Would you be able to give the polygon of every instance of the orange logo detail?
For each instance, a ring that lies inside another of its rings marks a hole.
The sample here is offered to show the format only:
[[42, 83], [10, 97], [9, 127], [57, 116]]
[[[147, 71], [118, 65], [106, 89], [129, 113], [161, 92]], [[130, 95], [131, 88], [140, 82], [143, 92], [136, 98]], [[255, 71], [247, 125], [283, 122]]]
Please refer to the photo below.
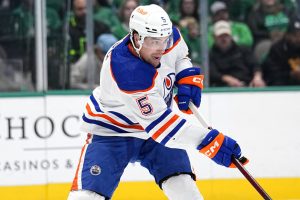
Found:
[[143, 8], [139, 8], [138, 7], [137, 12], [143, 15], [146, 15], [147, 13]]

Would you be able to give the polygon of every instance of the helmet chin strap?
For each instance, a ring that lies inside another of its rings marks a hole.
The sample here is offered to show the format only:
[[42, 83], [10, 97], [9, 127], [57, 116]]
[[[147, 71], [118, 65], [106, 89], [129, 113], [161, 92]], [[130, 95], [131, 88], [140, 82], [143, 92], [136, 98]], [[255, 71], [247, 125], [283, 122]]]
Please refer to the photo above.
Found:
[[140, 39], [139, 42], [139, 46], [140, 44], [139, 48], [137, 48], [134, 42], [133, 37], [133, 32], [130, 32], [130, 38], [132, 45], [139, 57], [139, 58], [143, 59], [142, 58], [139, 52], [140, 52], [141, 49], [144, 41], [144, 37], [139, 35]]

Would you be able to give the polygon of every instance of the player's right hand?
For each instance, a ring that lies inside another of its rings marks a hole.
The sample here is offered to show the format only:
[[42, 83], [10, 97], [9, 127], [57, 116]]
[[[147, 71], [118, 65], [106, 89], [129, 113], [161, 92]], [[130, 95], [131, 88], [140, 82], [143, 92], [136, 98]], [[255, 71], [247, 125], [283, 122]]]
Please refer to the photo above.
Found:
[[197, 148], [200, 152], [204, 154], [210, 158], [218, 164], [227, 167], [235, 167], [235, 166], [232, 162], [232, 156], [233, 156], [238, 159], [241, 157], [241, 149], [239, 145], [238, 145], [236, 141], [229, 137], [224, 135], [215, 129], [214, 129], [210, 131]]

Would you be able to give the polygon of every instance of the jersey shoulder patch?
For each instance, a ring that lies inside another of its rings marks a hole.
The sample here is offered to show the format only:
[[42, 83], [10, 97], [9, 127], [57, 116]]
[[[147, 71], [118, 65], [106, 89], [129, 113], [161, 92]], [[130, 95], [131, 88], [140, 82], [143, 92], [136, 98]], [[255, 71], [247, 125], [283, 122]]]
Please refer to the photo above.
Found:
[[151, 89], [154, 85], [155, 78], [157, 75], [157, 70], [150, 64], [144, 62], [139, 58], [133, 55], [128, 49], [127, 45], [121, 44], [112, 51], [111, 60], [111, 71], [112, 75], [118, 86], [123, 92], [129, 93], [133, 93], [146, 91]]

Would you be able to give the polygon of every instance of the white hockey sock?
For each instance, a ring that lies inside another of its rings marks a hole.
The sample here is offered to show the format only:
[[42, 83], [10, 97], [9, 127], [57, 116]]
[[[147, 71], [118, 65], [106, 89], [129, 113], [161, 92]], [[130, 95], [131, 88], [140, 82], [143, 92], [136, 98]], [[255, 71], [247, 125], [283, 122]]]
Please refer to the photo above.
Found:
[[203, 200], [203, 198], [198, 189], [195, 182], [191, 177], [191, 176], [186, 174], [182, 174], [180, 175], [171, 177], [162, 183], [162, 188], [168, 199], [173, 200]]

